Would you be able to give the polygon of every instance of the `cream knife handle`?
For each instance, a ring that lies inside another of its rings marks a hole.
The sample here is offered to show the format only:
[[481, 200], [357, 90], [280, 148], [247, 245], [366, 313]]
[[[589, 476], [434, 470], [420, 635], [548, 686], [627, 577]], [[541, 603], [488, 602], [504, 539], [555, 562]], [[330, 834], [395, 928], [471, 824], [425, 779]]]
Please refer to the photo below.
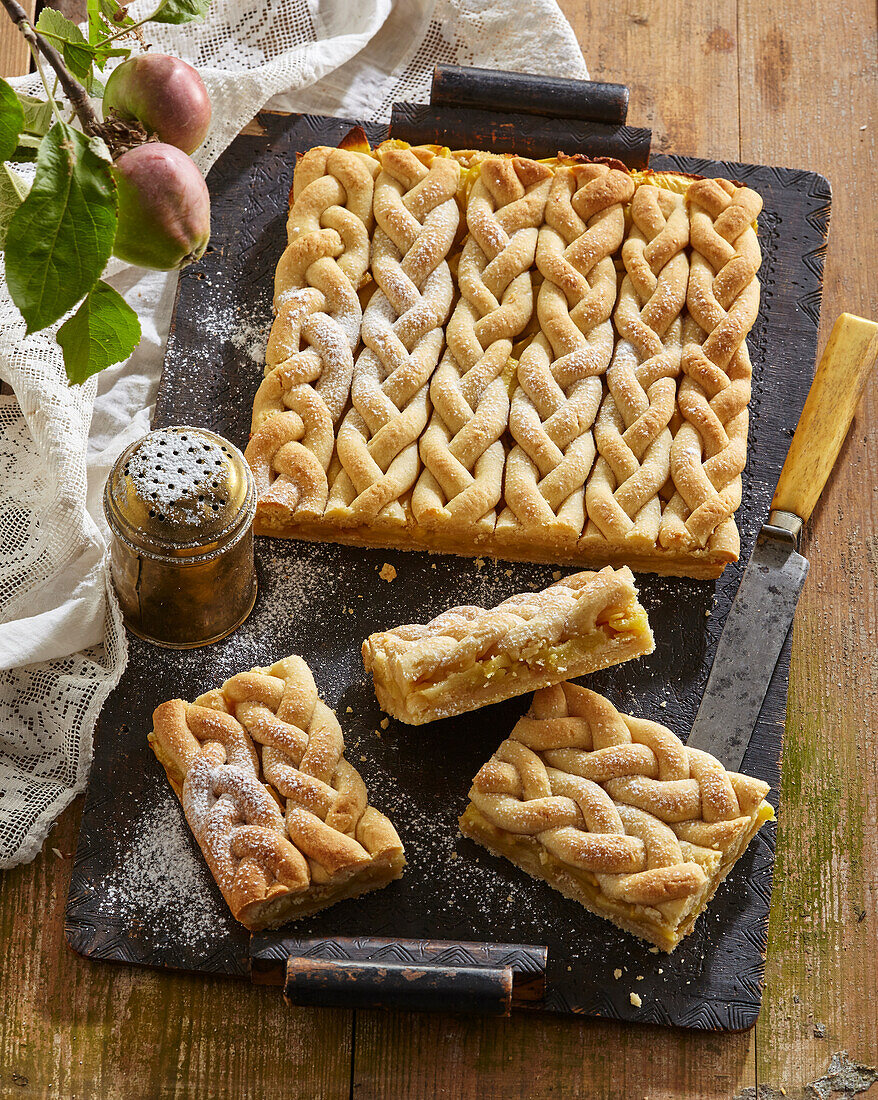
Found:
[[803, 521], [809, 518], [820, 496], [836, 460], [855, 413], [857, 405], [878, 354], [878, 323], [843, 312], [836, 321], [818, 366], [781, 473], [771, 508], [797, 514]]

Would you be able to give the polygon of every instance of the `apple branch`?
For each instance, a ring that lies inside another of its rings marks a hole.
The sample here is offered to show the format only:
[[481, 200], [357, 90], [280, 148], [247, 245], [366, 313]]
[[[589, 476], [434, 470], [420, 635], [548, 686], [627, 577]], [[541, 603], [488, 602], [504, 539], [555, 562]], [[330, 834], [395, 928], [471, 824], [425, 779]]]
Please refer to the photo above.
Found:
[[59, 52], [35, 30], [26, 12], [16, 0], [0, 0], [12, 20], [32, 48], [38, 49], [52, 67], [86, 134], [93, 135], [100, 133], [100, 123], [90, 104], [86, 90], [68, 71]]

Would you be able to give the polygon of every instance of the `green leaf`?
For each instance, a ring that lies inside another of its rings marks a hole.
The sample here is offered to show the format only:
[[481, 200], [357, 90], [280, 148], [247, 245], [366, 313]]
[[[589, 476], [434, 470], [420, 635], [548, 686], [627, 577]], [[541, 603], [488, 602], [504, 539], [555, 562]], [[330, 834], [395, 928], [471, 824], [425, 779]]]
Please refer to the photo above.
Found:
[[0, 169], [0, 250], [4, 248], [8, 226], [12, 216], [26, 197], [28, 189], [26, 181], [17, 173], [6, 164], [1, 164]]
[[209, 7], [210, 0], [161, 0], [155, 11], [148, 17], [148, 21], [173, 24], [183, 24], [204, 17]]
[[123, 8], [114, 0], [87, 0], [87, 7], [89, 31], [89, 42], [94, 45], [107, 38], [114, 35], [127, 28], [133, 26], [135, 21], [127, 14], [127, 8]]
[[141, 336], [140, 324], [135, 312], [115, 290], [103, 281], [99, 281], [86, 297], [74, 315], [59, 328], [56, 339], [62, 349], [67, 376], [72, 384], [83, 384], [91, 375], [127, 358], [138, 344]]
[[34, 183], [28, 196], [12, 217], [6, 240], [6, 278], [12, 298], [26, 320], [28, 333], [44, 328], [63, 315], [92, 288], [112, 252], [117, 218], [115, 185], [105, 144], [99, 139], [89, 139], [65, 123], [56, 123], [40, 143]]
[[57, 38], [62, 41], [87, 44], [84, 36], [77, 25], [68, 19], [58, 11], [48, 7], [43, 9], [35, 25], [37, 31], [50, 37]]
[[0, 78], [0, 162], [9, 159], [14, 152], [17, 145], [19, 136], [24, 127], [24, 116], [22, 107], [16, 94], [9, 84], [4, 80]]
[[41, 143], [41, 138], [36, 135], [27, 133], [22, 133], [19, 138], [19, 142], [13, 154], [9, 159], [18, 163], [32, 162], [37, 159], [38, 150]]
[[44, 34], [60, 48], [66, 66], [77, 79], [87, 85], [91, 77], [94, 58], [94, 51], [77, 25], [73, 23], [59, 12], [51, 8], [45, 8], [41, 13], [35, 25], [37, 31]]
[[[46, 134], [54, 121], [54, 114], [51, 101], [28, 95], [23, 93], [18, 93], [18, 99], [23, 111], [24, 121], [23, 129], [26, 133], [40, 137]], [[63, 106], [57, 102], [59, 109]]]

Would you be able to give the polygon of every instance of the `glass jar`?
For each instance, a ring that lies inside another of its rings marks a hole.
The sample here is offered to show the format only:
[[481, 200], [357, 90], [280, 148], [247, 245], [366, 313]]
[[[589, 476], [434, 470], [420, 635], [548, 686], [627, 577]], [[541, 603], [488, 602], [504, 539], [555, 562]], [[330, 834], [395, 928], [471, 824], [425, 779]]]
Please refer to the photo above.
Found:
[[153, 431], [127, 448], [115, 463], [104, 489], [104, 511], [112, 533], [111, 572], [126, 626], [135, 634], [151, 642], [174, 648], [191, 648], [216, 642], [238, 627], [251, 612], [256, 596], [252, 525], [256, 507], [256, 491], [252, 472], [240, 451], [221, 436], [202, 428], [172, 427]]

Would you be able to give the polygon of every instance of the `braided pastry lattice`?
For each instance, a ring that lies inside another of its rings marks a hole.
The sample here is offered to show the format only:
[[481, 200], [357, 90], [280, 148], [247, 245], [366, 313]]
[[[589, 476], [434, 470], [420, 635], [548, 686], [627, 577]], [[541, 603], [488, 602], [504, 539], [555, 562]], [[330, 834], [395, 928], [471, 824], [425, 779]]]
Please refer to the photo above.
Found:
[[513, 157], [489, 156], [483, 160], [467, 204], [468, 237], [460, 254], [457, 276], [461, 297], [445, 330], [448, 347], [429, 387], [434, 412], [419, 445], [424, 468], [413, 494], [412, 508], [416, 522], [428, 529], [444, 528], [476, 538], [490, 536], [495, 527], [495, 508], [501, 497], [505, 450], [501, 439], [507, 427], [509, 404], [507, 376], [514, 337], [523, 332], [533, 313], [531, 270], [552, 177], [551, 169], [534, 161]]
[[378, 287], [365, 310], [362, 327], [363, 351], [356, 362], [351, 393], [353, 406], [338, 429], [337, 454], [341, 470], [334, 482], [325, 517], [335, 523], [404, 526], [407, 520], [407, 497], [419, 474], [418, 440], [429, 416], [428, 387], [444, 344], [442, 327], [450, 311], [453, 289], [447, 258], [458, 228], [459, 214], [455, 199], [461, 170], [457, 162], [424, 149], [399, 148], [390, 142], [376, 150], [382, 167], [375, 186], [374, 211], [377, 224], [372, 249], [372, 272]]
[[258, 776], [258, 757], [248, 736], [234, 717], [208, 706], [187, 703], [180, 699], [163, 703], [153, 714], [153, 745], [180, 795], [186, 818], [236, 919], [248, 924], [253, 911], [288, 894], [306, 890], [310, 878], [306, 860], [288, 838], [278, 805]]
[[[474, 779], [469, 799], [482, 817], [503, 834], [533, 837], [560, 864], [576, 872], [590, 871], [599, 889], [588, 906], [637, 931], [637, 912], [601, 909], [601, 899], [633, 906], [662, 907], [669, 922], [686, 915], [695, 920], [691, 906], [666, 907], [666, 903], [696, 898], [703, 904], [756, 829], [772, 813], [763, 803], [769, 785], [750, 777], [728, 772], [712, 755], [688, 748], [665, 726], [622, 714], [604, 697], [568, 682], [536, 692], [529, 712]], [[469, 835], [467, 814], [461, 828]]]
[[[187, 820], [235, 917], [250, 928], [268, 927], [386, 883], [400, 874], [404, 865], [402, 845], [390, 821], [367, 802], [367, 792], [360, 774], [345, 760], [343, 734], [334, 713], [318, 697], [312, 674], [300, 657], [289, 657], [271, 666], [236, 675], [191, 704], [177, 699], [161, 705], [154, 713], [153, 747], [182, 801]], [[276, 797], [286, 800], [282, 815]]]
[[687, 297], [688, 316], [684, 326], [681, 381], [676, 404], [683, 421], [673, 440], [670, 453], [670, 470], [675, 492], [663, 514], [658, 540], [663, 547], [689, 549], [719, 543], [735, 558], [740, 544], [733, 516], [741, 500], [741, 473], [745, 465], [752, 368], [745, 339], [757, 317], [760, 293], [757, 273], [761, 263], [761, 251], [753, 224], [763, 206], [758, 193], [725, 180], [703, 179], [691, 185], [686, 196], [690, 222], [691, 266]]
[[246, 453], [256, 479], [262, 515], [282, 524], [295, 515], [317, 516], [322, 513], [328, 493], [327, 473], [333, 451], [334, 427], [346, 407], [353, 368], [353, 351], [359, 341], [362, 313], [357, 291], [367, 278], [374, 178], [379, 166], [372, 156], [350, 150], [319, 147], [309, 150], [297, 164], [287, 225], [288, 245], [278, 265], [275, 278], [274, 321], [266, 353], [266, 377], [255, 397], [251, 430], [253, 434]]
[[606, 378], [608, 389], [595, 425], [595, 437], [599, 454], [587, 487], [586, 502], [592, 538], [599, 535], [615, 543], [626, 541], [647, 550], [656, 545], [662, 510], [660, 492], [670, 477], [671, 421], [674, 411], [682, 348], [682, 318], [690, 270], [686, 249], [689, 238], [689, 222], [682, 196], [651, 185], [640, 185], [631, 204], [632, 229], [621, 250], [625, 270], [614, 318], [619, 337]]
[[316, 883], [342, 872], [350, 872], [369, 863], [375, 855], [400, 846], [398, 837], [387, 819], [367, 803], [367, 791], [359, 772], [345, 760], [343, 733], [334, 712], [319, 699], [311, 670], [301, 658], [293, 655], [268, 668], [237, 674], [225, 682], [221, 690], [228, 708], [254, 741], [263, 746], [261, 756], [264, 779], [286, 800], [285, 824], [291, 841], [308, 857], [312, 877]]
[[554, 175], [536, 250], [536, 264], [543, 278], [536, 305], [541, 329], [519, 358], [509, 417], [509, 430], [516, 442], [507, 459], [504, 486], [505, 509], [498, 519], [495, 535], [498, 541], [573, 548], [582, 533], [585, 520], [584, 487], [596, 454], [591, 429], [602, 396], [601, 376], [609, 363], [614, 341], [610, 317], [616, 298], [616, 275], [613, 258], [624, 236], [623, 204], [630, 200], [635, 189], [629, 174], [596, 163], [558, 169]]

